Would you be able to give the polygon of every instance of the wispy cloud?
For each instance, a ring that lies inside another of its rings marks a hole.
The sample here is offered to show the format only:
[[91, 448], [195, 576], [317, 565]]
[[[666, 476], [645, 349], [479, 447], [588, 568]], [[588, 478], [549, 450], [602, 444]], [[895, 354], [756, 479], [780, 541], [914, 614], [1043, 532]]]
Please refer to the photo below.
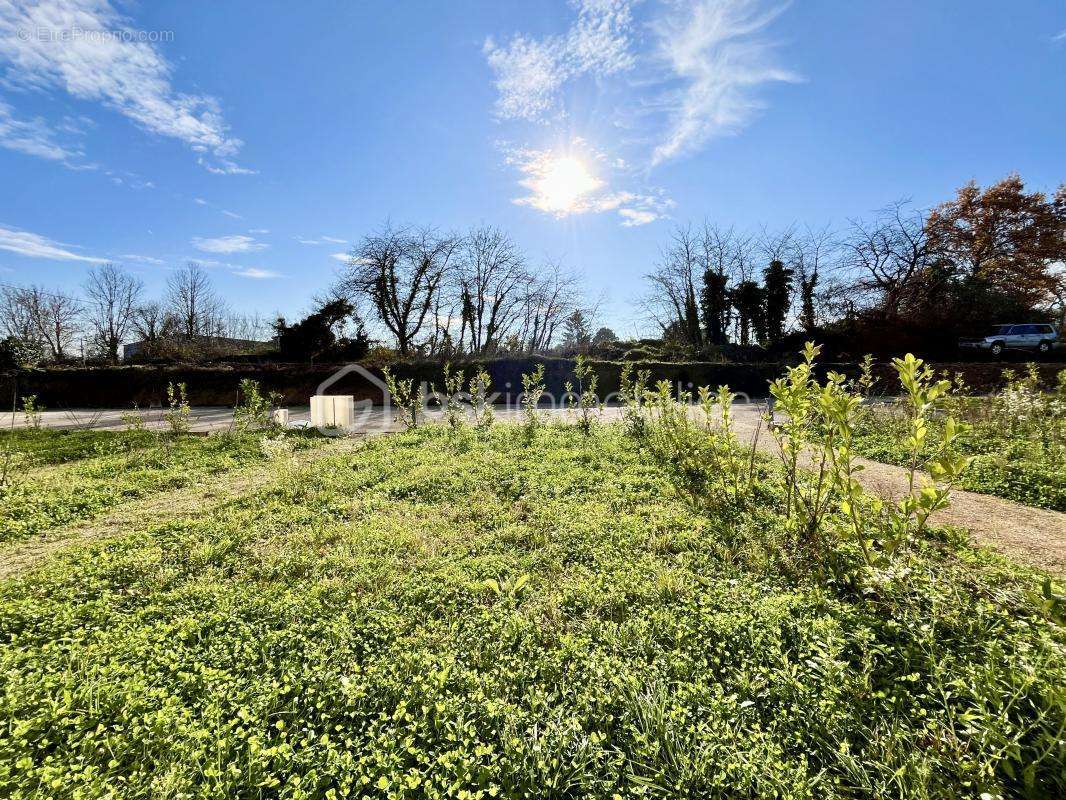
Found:
[[632, 18], [630, 0], [578, 0], [578, 18], [565, 34], [538, 39], [516, 34], [505, 45], [499, 45], [490, 37], [484, 42], [483, 51], [496, 77], [496, 85], [499, 95], [496, 106], [497, 114], [503, 118], [538, 120], [557, 108], [559, 90], [567, 81], [582, 75], [606, 76], [626, 70], [635, 63], [628, 44]]
[[219, 159], [214, 163], [202, 157], [198, 159], [198, 163], [202, 166], [210, 173], [220, 175], [249, 175], [258, 174], [257, 170], [252, 169], [241, 166], [229, 159]]
[[242, 220], [245, 218], [241, 215], [232, 211], [218, 207], [213, 203], [201, 197], [195, 197], [192, 202], [202, 206], [216, 209], [223, 215], [233, 219]]
[[[230, 134], [217, 99], [209, 95], [178, 92], [172, 85], [174, 67], [153, 43], [141, 40], [130, 20], [115, 10], [107, 0], [9, 0], [0, 6], [0, 61], [8, 65], [3, 78], [9, 85], [46, 91], [58, 89], [78, 99], [97, 102], [121, 114], [151, 133], [179, 140], [200, 154], [205, 168], [230, 174], [246, 170], [232, 162], [243, 142]], [[74, 36], [74, 30], [100, 35]], [[126, 31], [128, 36], [106, 35]]]
[[160, 266], [166, 263], [163, 259], [136, 254], [123, 254], [116, 257], [116, 260], [121, 261], [147, 264]]
[[203, 252], [222, 254], [228, 254], [259, 251], [268, 248], [267, 244], [256, 241], [253, 236], [241, 235], [230, 235], [211, 238], [205, 238], [197, 237], [192, 239], [192, 245], [197, 249]]
[[42, 118], [20, 119], [15, 116], [11, 106], [0, 99], [0, 147], [49, 160], [63, 162], [79, 158], [83, 155], [81, 150], [63, 144], [57, 141], [59, 132], [47, 124]]
[[0, 250], [6, 251], [29, 257], [63, 261], [75, 261], [93, 263], [101, 263], [107, 260], [74, 253], [70, 249], [71, 245], [60, 243], [43, 236], [27, 231], [12, 229], [0, 226]]
[[[641, 26], [635, 25], [631, 0], [576, 0], [576, 19], [565, 34], [537, 38], [518, 33], [502, 45], [487, 39], [483, 49], [498, 92], [496, 114], [501, 118], [553, 124], [573, 135], [572, 119], [561, 110], [560, 96], [566, 83], [582, 76], [596, 77], [597, 117], [625, 121], [626, 136], [609, 147], [625, 150], [626, 159], [644, 169], [696, 152], [716, 136], [738, 132], [751, 123], [763, 106], [762, 90], [768, 83], [801, 81], [796, 74], [775, 64], [775, 44], [766, 38], [766, 31], [786, 6], [767, 7], [763, 0], [708, 0], [648, 2], [642, 9]], [[646, 216], [630, 214], [632, 221]]]
[[250, 234], [257, 235], [264, 235], [270, 233], [269, 229], [261, 228], [255, 228], [248, 231]]
[[1066, 30], [1064, 30], [1052, 37], [1052, 41], [1062, 41], [1066, 40]]
[[348, 263], [351, 259], [351, 254], [342, 252], [338, 252], [330, 255], [331, 258], [340, 262], [344, 263]]
[[299, 236], [293, 238], [300, 244], [316, 246], [316, 245], [331, 244], [347, 244], [349, 240], [327, 236], [320, 236], [317, 238], [310, 238]]
[[270, 270], [254, 267], [249, 267], [236, 270], [232, 274], [242, 277], [259, 280], [273, 279], [283, 277], [282, 273]]
[[773, 64], [772, 46], [756, 37], [783, 11], [784, 6], [764, 11], [754, 0], [704, 0], [689, 7], [679, 7], [657, 21], [658, 55], [669, 67], [671, 79], [680, 84], [664, 94], [663, 105], [670, 120], [665, 139], [657, 145], [652, 155], [653, 165], [695, 150], [715, 135], [735, 132], [744, 127], [763, 106], [755, 91], [763, 84], [782, 81], [793, 82], [801, 80], [798, 76]]

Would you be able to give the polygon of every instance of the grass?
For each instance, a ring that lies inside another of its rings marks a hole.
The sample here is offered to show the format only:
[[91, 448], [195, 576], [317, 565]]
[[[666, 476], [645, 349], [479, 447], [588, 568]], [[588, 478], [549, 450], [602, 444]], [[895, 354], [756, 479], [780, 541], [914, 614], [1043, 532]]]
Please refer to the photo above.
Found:
[[0, 433], [0, 458], [11, 458], [6, 484], [0, 487], [0, 543], [26, 539], [55, 527], [89, 520], [122, 504], [163, 491], [180, 488], [213, 476], [262, 460], [259, 434], [201, 437], [185, 435], [156, 434], [146, 431], [107, 432], [42, 430], [23, 430]]
[[615, 426], [597, 426], [590, 437], [572, 428], [541, 425], [534, 433], [503, 425], [485, 433], [428, 428], [369, 442], [353, 455], [328, 457], [300, 469], [279, 458], [274, 483], [197, 521], [148, 520], [120, 539], [59, 555], [31, 574], [0, 586], [0, 794], [9, 797], [221, 798], [458, 797], [1048, 797], [1065, 787], [1066, 635], [1030, 596], [1040, 577], [954, 538], [932, 533], [862, 582], [821, 582], [776, 567], [783, 536], [779, 483], [767, 477], [754, 507], [703, 508], [683, 500], [658, 461]]

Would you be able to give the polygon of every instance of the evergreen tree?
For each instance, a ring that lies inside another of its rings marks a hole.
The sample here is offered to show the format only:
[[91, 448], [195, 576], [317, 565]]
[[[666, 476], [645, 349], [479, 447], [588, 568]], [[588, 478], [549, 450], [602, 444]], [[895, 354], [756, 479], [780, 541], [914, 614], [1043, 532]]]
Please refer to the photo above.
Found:
[[798, 276], [800, 287], [801, 302], [800, 321], [805, 333], [811, 333], [815, 328], [817, 323], [814, 296], [819, 277], [817, 267], [807, 275], [801, 270]]
[[565, 320], [563, 343], [563, 349], [568, 352], [579, 353], [587, 352], [591, 344], [592, 336], [588, 322], [580, 309], [575, 311]]
[[783, 337], [786, 318], [791, 301], [793, 270], [785, 266], [781, 260], [773, 259], [763, 273], [764, 279], [765, 339], [772, 345], [780, 342]]
[[703, 286], [701, 292], [701, 308], [706, 342], [713, 345], [721, 345], [728, 342], [727, 330], [730, 314], [730, 304], [728, 288], [728, 276], [724, 274], [708, 269], [703, 274]]
[[765, 340], [765, 291], [754, 281], [746, 280], [737, 284], [730, 294], [732, 304], [737, 311], [740, 345], [747, 346], [757, 341], [761, 342]]
[[601, 327], [592, 338], [591, 344], [594, 349], [604, 347], [608, 345], [619, 341], [618, 336], [609, 327]]
[[[311, 361], [334, 358], [355, 359], [363, 357], [369, 349], [369, 337], [353, 306], [345, 299], [333, 299], [321, 304], [318, 309], [299, 322], [290, 325], [282, 318], [275, 323], [279, 351], [283, 358], [294, 361]], [[356, 334], [351, 338], [343, 336], [343, 328], [349, 322], [355, 322]]]

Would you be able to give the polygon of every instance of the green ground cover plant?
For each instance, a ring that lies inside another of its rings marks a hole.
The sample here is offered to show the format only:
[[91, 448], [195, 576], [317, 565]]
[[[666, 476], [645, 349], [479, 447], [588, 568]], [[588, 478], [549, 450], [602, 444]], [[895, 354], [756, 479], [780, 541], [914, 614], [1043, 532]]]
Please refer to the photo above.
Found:
[[[815, 529], [795, 523], [788, 492], [821, 492], [811, 475], [744, 452], [729, 435], [729, 391], [701, 392], [706, 417], [683, 415], [669, 392], [635, 392], [628, 422], [580, 428], [546, 421], [452, 432], [440, 424], [366, 442], [356, 453], [326, 457], [200, 519], [143, 525], [119, 539], [54, 558], [32, 574], [0, 584], [0, 792], [14, 798], [669, 797], [874, 798], [1051, 797], [1066, 790], [1066, 636], [1052, 610], [1061, 590], [1042, 577], [923, 523], [902, 507], [892, 512], [850, 492], [838, 437], [831, 452], [833, 485]], [[816, 402], [802, 446], [824, 454], [824, 425], [850, 426], [841, 381], [805, 384], [801, 373], [787, 376], [778, 389]], [[715, 448], [714, 458], [669, 464], [692, 447]], [[832, 569], [817, 568], [807, 546], [813, 534]], [[907, 535], [891, 550], [886, 544], [903, 517]]]
[[[264, 434], [225, 434], [206, 437], [134, 429], [120, 432], [39, 430], [25, 429], [0, 433], [0, 462], [8, 463], [0, 489], [0, 543], [24, 539], [57, 526], [88, 520], [120, 505], [159, 492], [180, 488], [264, 459], [260, 441]], [[305, 437], [293, 437], [304, 447], [310, 440]]]
[[[958, 483], [961, 488], [1002, 497], [1029, 505], [1066, 512], [1066, 370], [1059, 375], [1057, 387], [1042, 392], [1035, 371], [1031, 369], [1021, 377], [1008, 372], [1005, 389], [988, 397], [967, 396], [967, 387], [956, 382], [955, 391], [937, 401], [938, 413], [929, 419], [930, 439], [920, 449], [919, 456], [925, 456], [944, 428], [944, 422], [948, 415], [969, 427], [959, 440], [959, 451], [974, 458]], [[888, 463], [906, 465], [912, 456], [906, 445], [907, 423], [904, 405], [874, 407], [866, 410], [857, 429], [855, 450], [863, 456]]]

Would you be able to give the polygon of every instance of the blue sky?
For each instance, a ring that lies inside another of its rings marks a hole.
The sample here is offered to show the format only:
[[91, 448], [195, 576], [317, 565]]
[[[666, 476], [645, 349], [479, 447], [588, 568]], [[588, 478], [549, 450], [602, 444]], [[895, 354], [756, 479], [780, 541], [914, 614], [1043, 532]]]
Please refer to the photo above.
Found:
[[151, 293], [161, 293], [169, 269], [195, 259], [209, 268], [217, 287], [236, 310], [294, 315], [330, 283], [348, 246], [386, 220], [460, 230], [486, 222], [509, 230], [534, 263], [552, 259], [581, 273], [591, 298], [607, 293], [602, 319], [624, 335], [638, 323], [633, 302], [672, 225], [705, 219], [747, 228], [843, 224], [904, 196], [924, 207], [943, 200], [968, 179], [987, 183], [1016, 169], [1031, 188], [1051, 191], [1066, 178], [1066, 3], [802, 1], [783, 6], [737, 0], [521, 2], [106, 2], [102, 0], [0, 0], [0, 281], [75, 289], [96, 260], [110, 260], [138, 273]]

